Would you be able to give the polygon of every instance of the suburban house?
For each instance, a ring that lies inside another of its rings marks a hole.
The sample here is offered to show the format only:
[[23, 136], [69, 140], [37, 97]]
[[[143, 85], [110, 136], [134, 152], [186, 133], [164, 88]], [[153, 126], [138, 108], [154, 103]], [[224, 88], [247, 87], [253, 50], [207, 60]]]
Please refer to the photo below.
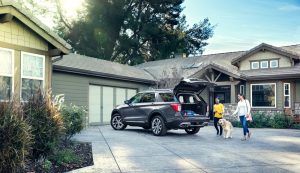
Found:
[[40, 89], [46, 90], [51, 88], [52, 72], [52, 57], [64, 55], [69, 53], [71, 46], [52, 32], [52, 31], [33, 16], [28, 13], [13, 1], [7, 0], [2, 0], [0, 4], [0, 101], [6, 101], [14, 97], [18, 100], [22, 101], [27, 100], [30, 95]]
[[135, 94], [136, 92], [151, 88], [155, 88], [162, 79], [182, 78], [195, 78], [208, 80], [216, 85], [204, 90], [201, 95], [211, 109], [215, 97], [219, 97], [222, 103], [228, 104], [229, 107], [237, 102], [237, 93], [243, 93], [249, 99], [253, 110], [262, 111], [287, 111], [299, 114], [300, 92], [300, 45], [296, 45], [280, 47], [276, 47], [263, 43], [252, 49], [247, 51], [232, 52], [198, 56], [194, 57], [180, 57], [143, 63], [134, 67], [129, 66], [75, 54], [70, 54], [56, 60], [53, 66], [53, 91], [57, 94], [65, 94], [65, 98], [66, 102], [88, 107], [89, 112], [88, 119], [89, 124], [104, 124], [109, 123], [110, 117], [110, 113], [114, 106], [121, 104]]

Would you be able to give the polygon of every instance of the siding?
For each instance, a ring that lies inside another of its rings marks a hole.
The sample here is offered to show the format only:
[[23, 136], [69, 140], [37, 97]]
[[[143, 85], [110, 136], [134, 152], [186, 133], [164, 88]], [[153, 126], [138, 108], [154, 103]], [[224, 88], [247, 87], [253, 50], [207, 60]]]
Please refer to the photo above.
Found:
[[300, 81], [296, 81], [295, 84], [296, 93], [295, 94], [295, 102], [300, 102]]
[[209, 103], [209, 89], [207, 86], [201, 93], [200, 95], [204, 100], [206, 103]]
[[260, 52], [256, 53], [253, 55], [247, 58], [242, 61], [241, 61], [239, 70], [249, 70], [251, 69], [250, 65], [250, 61], [259, 60], [277, 59], [279, 59], [279, 67], [291, 67], [292, 65], [289, 58], [269, 51], [264, 51], [266, 52]]
[[52, 76], [52, 86], [53, 94], [65, 94], [65, 102], [68, 104], [72, 103], [76, 105], [84, 106], [88, 106], [88, 94], [89, 84], [99, 85], [110, 86], [128, 88], [138, 89], [140, 91], [145, 90], [149, 88], [149, 86], [132, 82], [126, 82], [117, 80], [113, 80], [101, 78], [92, 77], [67, 73], [57, 72], [55, 70]]

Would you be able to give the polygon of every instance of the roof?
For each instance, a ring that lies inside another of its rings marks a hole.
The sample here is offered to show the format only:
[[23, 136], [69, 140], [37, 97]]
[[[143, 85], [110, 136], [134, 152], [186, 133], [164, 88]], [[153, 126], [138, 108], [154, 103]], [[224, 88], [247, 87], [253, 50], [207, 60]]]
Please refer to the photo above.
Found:
[[237, 57], [232, 60], [232, 64], [235, 64], [256, 53], [259, 51], [263, 50], [267, 50], [284, 56], [295, 59], [299, 59], [300, 55], [295, 51], [290, 51], [290, 49], [286, 49], [278, 47], [277, 47], [264, 43], [261, 44], [253, 48], [248, 51], [245, 51], [244, 53]]
[[101, 77], [120, 80], [131, 81], [139, 83], [154, 84], [155, 80], [150, 74], [143, 70], [132, 66], [125, 65], [100, 59], [89, 57], [83, 55], [75, 54], [70, 54], [68, 55], [64, 55], [62, 59], [60, 58], [55, 59], [53, 66], [53, 70], [56, 71], [68, 72], [73, 73], [91, 76]]
[[[172, 78], [174, 74], [174, 71], [182, 76], [186, 78], [191, 77], [196, 77], [196, 75], [209, 68], [212, 68], [234, 77], [244, 79], [251, 76], [251, 72], [244, 71], [246, 73], [241, 73], [236, 66], [234, 66], [231, 62], [240, 57], [244, 55], [250, 51], [240, 51], [236, 52], [232, 52], [213, 54], [192, 57], [184, 58], [178, 58], [168, 59], [156, 61], [147, 62], [136, 66], [137, 67], [145, 70], [153, 75], [157, 79], [168, 78]], [[276, 50], [282, 52], [280, 53], [285, 53], [294, 58], [300, 57], [300, 44], [280, 47], [275, 47], [264, 43], [256, 47], [269, 47]], [[284, 71], [284, 69], [280, 70], [281, 69], [271, 69], [273, 70], [263, 71], [264, 74], [268, 74], [265, 72], [275, 73], [279, 73]], [[290, 69], [293, 71], [298, 69]], [[298, 74], [297, 72], [293, 74]]]
[[30, 23], [27, 21], [22, 20], [22, 16], [24, 16], [38, 28], [39, 28], [51, 37], [45, 37], [39, 33], [39, 31], [34, 29], [30, 27], [32, 29], [38, 34], [54, 46], [55, 46], [55, 48], [58, 43], [60, 45], [56, 47], [59, 48], [64, 54], [69, 53], [72, 48], [70, 44], [69, 44], [55, 33], [48, 27], [44, 24], [38, 19], [33, 15], [31, 13], [27, 12], [27, 10], [23, 8], [16, 2], [12, 0], [0, 0], [0, 7], [4, 7], [8, 6], [13, 7], [16, 11], [10, 9], [6, 10], [2, 10], [1, 13], [2, 14], [8, 13], [13, 15], [13, 16], [17, 18], [22, 22], [29, 27]]

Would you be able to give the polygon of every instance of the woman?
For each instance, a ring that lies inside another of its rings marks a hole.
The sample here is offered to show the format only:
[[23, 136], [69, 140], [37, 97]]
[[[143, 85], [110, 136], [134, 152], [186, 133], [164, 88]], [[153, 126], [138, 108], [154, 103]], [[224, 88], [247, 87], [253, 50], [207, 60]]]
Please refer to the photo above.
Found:
[[243, 128], [243, 131], [244, 137], [240, 140], [245, 141], [247, 139], [246, 137], [248, 133], [248, 138], [250, 138], [251, 134], [248, 128], [247, 119], [247, 117], [250, 113], [251, 109], [249, 101], [244, 98], [246, 97], [242, 94], [238, 94], [238, 97], [239, 101], [236, 110], [233, 114], [233, 115], [238, 114], [239, 116], [239, 118]]
[[221, 125], [219, 125], [220, 129], [219, 131], [218, 125], [218, 121], [223, 118], [224, 111], [224, 107], [222, 103], [220, 103], [219, 98], [216, 98], [215, 101], [215, 103], [213, 107], [214, 117], [214, 125], [217, 131], [217, 135], [223, 136], [222, 135], [223, 129]]

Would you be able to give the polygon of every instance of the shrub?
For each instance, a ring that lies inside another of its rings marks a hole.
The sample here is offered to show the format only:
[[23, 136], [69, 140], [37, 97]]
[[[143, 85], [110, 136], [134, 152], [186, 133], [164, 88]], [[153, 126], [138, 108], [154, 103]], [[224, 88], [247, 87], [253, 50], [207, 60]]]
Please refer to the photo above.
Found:
[[65, 129], [65, 140], [71, 140], [69, 139], [75, 135], [75, 134], [80, 133], [80, 131], [84, 128], [86, 112], [83, 107], [75, 106], [76, 105], [71, 105], [69, 106], [62, 106], [61, 111], [62, 116]]
[[293, 124], [291, 128], [294, 129], [300, 129], [300, 124]]
[[249, 123], [249, 127], [252, 128], [264, 128], [271, 127], [271, 116], [267, 115], [263, 112], [255, 112], [253, 113], [252, 114], [253, 122]]
[[32, 139], [31, 128], [28, 124], [23, 118], [23, 114], [22, 110], [19, 105], [14, 102], [0, 102], [0, 172], [17, 172], [25, 166], [25, 158], [29, 153], [33, 138]]
[[274, 128], [291, 128], [293, 124], [293, 117], [285, 115], [285, 114], [280, 113], [276, 113], [272, 119], [271, 120], [271, 127]]
[[33, 132], [34, 136], [34, 141], [32, 153], [33, 158], [37, 159], [41, 156], [46, 156], [52, 153], [54, 148], [56, 147], [58, 141], [61, 136], [63, 128], [63, 122], [60, 113], [57, 108], [52, 101], [49, 93], [44, 93], [39, 92], [36, 94], [25, 103], [24, 108], [24, 113], [26, 118], [32, 127]]
[[53, 161], [54, 162], [55, 162], [60, 165], [63, 165], [72, 163], [77, 162], [79, 163], [80, 161], [80, 157], [75, 154], [73, 150], [69, 149], [63, 149], [65, 150], [55, 152], [49, 159]]

